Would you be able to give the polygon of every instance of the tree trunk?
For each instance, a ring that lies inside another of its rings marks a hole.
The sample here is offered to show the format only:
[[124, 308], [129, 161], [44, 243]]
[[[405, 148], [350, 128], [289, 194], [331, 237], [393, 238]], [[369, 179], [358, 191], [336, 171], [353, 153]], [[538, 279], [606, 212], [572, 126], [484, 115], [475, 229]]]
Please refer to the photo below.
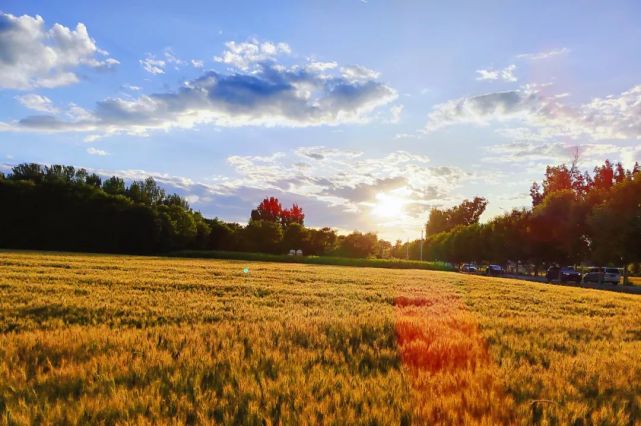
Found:
[[623, 272], [623, 285], [627, 285], [629, 284], [628, 279], [628, 267], [627, 263], [624, 263]]

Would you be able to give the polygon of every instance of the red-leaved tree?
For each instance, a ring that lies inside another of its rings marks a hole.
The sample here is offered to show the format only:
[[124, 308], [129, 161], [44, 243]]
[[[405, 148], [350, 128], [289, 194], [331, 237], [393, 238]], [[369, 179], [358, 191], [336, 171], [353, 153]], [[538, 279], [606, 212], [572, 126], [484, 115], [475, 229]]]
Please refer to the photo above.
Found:
[[281, 204], [277, 198], [273, 197], [269, 197], [264, 199], [258, 206], [257, 209], [253, 210], [251, 214], [252, 220], [263, 220], [275, 222], [279, 222], [282, 214], [282, 208]]
[[301, 207], [300, 208], [295, 202], [290, 209], [284, 209], [281, 214], [281, 224], [286, 226], [292, 223], [297, 223], [304, 226], [304, 219], [305, 215]]
[[279, 223], [284, 226], [286, 226], [292, 223], [297, 223], [304, 226], [304, 213], [301, 207], [294, 203], [290, 209], [283, 209], [279, 200], [274, 197], [270, 197], [264, 199], [255, 210], [252, 210], [251, 215], [251, 220], [262, 220]]

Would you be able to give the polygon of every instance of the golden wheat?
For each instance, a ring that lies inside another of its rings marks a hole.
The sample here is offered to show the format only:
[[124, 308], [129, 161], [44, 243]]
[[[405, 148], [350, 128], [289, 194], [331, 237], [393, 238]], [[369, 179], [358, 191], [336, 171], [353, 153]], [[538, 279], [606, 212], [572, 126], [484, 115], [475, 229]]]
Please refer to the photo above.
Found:
[[623, 294], [439, 272], [205, 260], [25, 252], [0, 252], [0, 423], [5, 424], [186, 424], [579, 424], [641, 424], [641, 298]]

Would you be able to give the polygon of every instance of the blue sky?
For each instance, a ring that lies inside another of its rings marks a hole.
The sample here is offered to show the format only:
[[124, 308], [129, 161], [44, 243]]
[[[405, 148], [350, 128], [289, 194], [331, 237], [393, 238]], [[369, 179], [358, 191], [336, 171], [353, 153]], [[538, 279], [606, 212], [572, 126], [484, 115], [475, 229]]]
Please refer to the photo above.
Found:
[[152, 175], [171, 191], [187, 196], [193, 207], [207, 216], [245, 222], [251, 208], [266, 196], [275, 195], [287, 203], [298, 202], [307, 212], [307, 225], [377, 232], [387, 239], [416, 238], [431, 208], [447, 206], [474, 195], [486, 196], [490, 202], [486, 218], [529, 203], [526, 190], [533, 179], [540, 179], [546, 164], [569, 162], [578, 148], [581, 166], [588, 169], [606, 158], [623, 161], [628, 167], [641, 158], [641, 58], [638, 54], [641, 8], [638, 2], [383, 2], [379, 1], [277, 2], [113, 1], [97, 7], [94, 2], [38, 2], [5, 0], [0, 10], [0, 164], [5, 169], [19, 162], [64, 163], [134, 179]]

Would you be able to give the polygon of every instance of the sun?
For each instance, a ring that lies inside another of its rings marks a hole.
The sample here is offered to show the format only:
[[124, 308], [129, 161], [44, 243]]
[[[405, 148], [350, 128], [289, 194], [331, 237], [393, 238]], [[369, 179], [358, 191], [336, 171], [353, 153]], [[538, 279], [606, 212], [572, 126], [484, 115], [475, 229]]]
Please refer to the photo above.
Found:
[[404, 214], [404, 207], [407, 202], [407, 200], [401, 197], [387, 193], [380, 193], [376, 195], [376, 202], [372, 209], [372, 214], [382, 218], [393, 218], [401, 216]]

